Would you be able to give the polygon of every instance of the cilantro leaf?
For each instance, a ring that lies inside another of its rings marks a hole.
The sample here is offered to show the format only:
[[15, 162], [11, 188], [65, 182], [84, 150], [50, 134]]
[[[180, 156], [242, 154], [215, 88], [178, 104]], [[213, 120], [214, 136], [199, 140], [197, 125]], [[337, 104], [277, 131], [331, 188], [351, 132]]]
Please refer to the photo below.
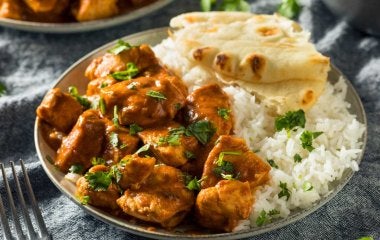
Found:
[[90, 196], [84, 195], [86, 196], [82, 196], [80, 199], [81, 204], [83, 205], [87, 205], [88, 204], [90, 200]]
[[164, 94], [163, 94], [160, 92], [152, 90], [150, 90], [145, 94], [148, 96], [154, 98], [158, 100], [165, 100], [167, 99]]
[[148, 151], [150, 147], [150, 144], [145, 144], [145, 145], [141, 147], [141, 148], [137, 150], [135, 154], [137, 154]]
[[275, 127], [276, 131], [280, 131], [283, 129], [289, 131], [298, 126], [304, 128], [305, 126], [306, 120], [304, 111], [301, 109], [297, 111], [290, 111], [285, 114], [285, 115], [277, 117], [275, 120]]
[[106, 114], [106, 106], [105, 102], [103, 98], [100, 98], [99, 101], [99, 107], [100, 111], [103, 115]]
[[69, 168], [69, 172], [72, 173], [78, 174], [82, 173], [83, 169], [83, 166], [79, 164], [74, 164]]
[[293, 158], [295, 163], [300, 163], [302, 161], [302, 157], [297, 153], [298, 154], [295, 154]]
[[100, 157], [93, 157], [91, 160], [91, 162], [93, 166], [98, 165], [104, 165], [106, 163], [105, 159], [104, 159]]
[[119, 120], [118, 111], [118, 107], [119, 106], [115, 105], [113, 111], [113, 117], [112, 121], [116, 127], [119, 127]]
[[310, 191], [314, 188], [313, 187], [311, 183], [306, 181], [306, 182], [303, 183], [302, 188], [304, 192]]
[[79, 95], [78, 89], [74, 86], [70, 86], [68, 89], [70, 95], [76, 99], [76, 101], [80, 103], [85, 109], [89, 109], [91, 106], [91, 102], [86, 98]]
[[371, 236], [364, 236], [366, 237], [361, 237], [358, 239], [356, 240], [373, 240], [375, 239]]
[[[227, 155], [240, 155], [243, 153], [239, 152], [230, 151], [226, 151], [224, 152], [220, 152], [217, 160], [216, 163], [217, 166], [213, 169], [214, 174], [223, 178], [224, 179], [230, 180], [234, 179], [234, 177], [235, 172], [234, 167], [232, 163], [228, 161], [224, 161], [224, 156]], [[239, 176], [237, 175], [236, 177], [235, 175], [235, 179]]]
[[273, 159], [268, 159], [267, 161], [271, 167], [278, 169], [279, 167], [278, 166]]
[[291, 193], [289, 189], [287, 187], [287, 183], [284, 183], [280, 181], [280, 185], [279, 185], [281, 189], [280, 193], [278, 195], [279, 199], [280, 198], [285, 196], [286, 198], [286, 200], [288, 200], [290, 196], [290, 192]]
[[109, 173], [116, 182], [119, 182], [122, 176], [122, 174], [119, 170], [117, 166], [118, 165], [113, 165], [111, 168]]
[[200, 2], [201, 10], [204, 11], [210, 11], [214, 9], [217, 9], [221, 11], [250, 11], [250, 5], [247, 1], [243, 0], [223, 0], [219, 1], [215, 0], [201, 0]]
[[312, 145], [313, 140], [322, 134], [324, 132], [313, 132], [305, 130], [301, 135], [300, 138], [301, 143], [302, 147], [310, 152], [314, 150], [315, 149]]
[[185, 182], [186, 184], [186, 188], [187, 188], [192, 191], [195, 190], [195, 191], [199, 191], [201, 189], [201, 185], [202, 179], [198, 180], [196, 176], [194, 178], [189, 181]]
[[270, 216], [272, 216], [280, 214], [280, 211], [276, 209], [273, 209], [269, 211], [268, 214]]
[[185, 151], [184, 153], [186, 158], [189, 159], [195, 159], [196, 157], [196, 156], [193, 152], [189, 151]]
[[204, 145], [206, 145], [212, 137], [214, 134], [216, 130], [212, 123], [206, 120], [202, 120], [197, 122], [196, 122], [189, 125], [187, 129], [193, 136], [197, 138], [199, 142], [200, 142]]
[[278, 9], [277, 12], [281, 15], [290, 19], [291, 19], [297, 16], [299, 13], [301, 9], [300, 5], [298, 2], [298, 0], [282, 0], [282, 3], [280, 4]]
[[131, 62], [128, 62], [126, 66], [126, 70], [122, 71], [115, 72], [110, 75], [115, 79], [119, 81], [128, 80], [132, 79], [134, 77], [139, 74], [139, 70], [135, 64]]
[[260, 227], [260, 226], [264, 225], [264, 224], [269, 222], [269, 220], [267, 216], [267, 214], [265, 210], [262, 210], [256, 220], [256, 225]]
[[115, 54], [113, 55], [118, 55], [120, 53], [125, 50], [131, 49], [133, 47], [130, 44], [120, 39], [119, 39], [117, 43], [114, 47], [107, 51], [110, 53]]
[[231, 111], [230, 109], [222, 108], [218, 108], [217, 110], [217, 114], [225, 120], [228, 120], [230, 116]]
[[139, 132], [143, 131], [143, 128], [136, 124], [131, 124], [130, 126], [129, 133], [130, 135], [134, 135], [138, 133]]
[[91, 188], [96, 191], [106, 191], [111, 183], [112, 181], [111, 177], [108, 173], [100, 171], [94, 173], [90, 172], [87, 172], [84, 176], [89, 183], [90, 188]]

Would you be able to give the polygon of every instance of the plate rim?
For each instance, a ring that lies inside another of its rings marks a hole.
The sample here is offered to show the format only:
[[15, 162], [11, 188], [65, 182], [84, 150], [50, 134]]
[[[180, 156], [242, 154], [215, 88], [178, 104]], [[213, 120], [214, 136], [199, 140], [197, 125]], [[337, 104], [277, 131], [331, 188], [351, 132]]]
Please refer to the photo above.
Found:
[[152, 13], [160, 9], [173, 2], [175, 0], [158, 0], [150, 4], [127, 13], [108, 18], [82, 22], [58, 23], [48, 23], [18, 20], [6, 18], [0, 18], [0, 26], [8, 28], [15, 29], [23, 31], [45, 33], [63, 34], [93, 31], [115, 26], [135, 20], [144, 16]]
[[[140, 236], [161, 239], [175, 239], [179, 238], [186, 239], [209, 239], [213, 238], [226, 239], [237, 239], [250, 237], [273, 231], [291, 224], [310, 215], [323, 206], [338, 194], [344, 188], [355, 173], [352, 169], [345, 169], [350, 172], [346, 175], [339, 180], [339, 185], [330, 193], [311, 207], [307, 209], [302, 209], [291, 215], [286, 218], [264, 225], [265, 226], [229, 233], [205, 234], [200, 235], [188, 234], [187, 235], [154, 231], [150, 231], [140, 226], [127, 226], [117, 223], [118, 218], [108, 216], [99, 211], [96, 207], [82, 205], [65, 189], [64, 189], [49, 170], [47, 164], [51, 164], [43, 157], [39, 147], [39, 141], [38, 126], [39, 118], [36, 117], [34, 128], [34, 138], [37, 154], [44, 170], [50, 179], [59, 190], [78, 206], [85, 210], [85, 212], [98, 219], [117, 228]], [[362, 137], [363, 141], [362, 151], [360, 155], [356, 160], [359, 166], [364, 157], [367, 143], [368, 133], [367, 116], [362, 102], [355, 88], [345, 75], [336, 67], [331, 63], [331, 73], [342, 77], [350, 90], [354, 101], [358, 104], [363, 119], [363, 123], [365, 130]], [[71, 65], [65, 72], [58, 77], [52, 88], [57, 87], [61, 80], [82, 62], [105, 49], [115, 44], [118, 40], [114, 40], [103, 45], [95, 49], [84, 56]], [[119, 39], [127, 40], [130, 38], [135, 38], [157, 34], [163, 34], [171, 28], [166, 27], [161, 28], [156, 28], [125, 36]]]

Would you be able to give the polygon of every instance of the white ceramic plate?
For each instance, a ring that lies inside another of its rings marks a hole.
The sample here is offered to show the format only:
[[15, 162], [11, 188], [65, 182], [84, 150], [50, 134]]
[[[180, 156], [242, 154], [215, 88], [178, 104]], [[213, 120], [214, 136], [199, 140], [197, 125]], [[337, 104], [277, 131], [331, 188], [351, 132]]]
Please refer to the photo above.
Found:
[[84, 22], [60, 23], [47, 23], [24, 21], [16, 20], [4, 18], [0, 18], [0, 26], [12, 28], [20, 30], [35, 32], [54, 33], [67, 33], [82, 32], [101, 29], [114, 26], [131, 21], [144, 16], [157, 10], [164, 7], [174, 0], [158, 0], [153, 3], [130, 12], [110, 18]]
[[[113, 216], [103, 211], [91, 206], [82, 206], [75, 197], [75, 185], [64, 179], [64, 174], [58, 170], [47, 160], [46, 156], [55, 157], [55, 152], [48, 147], [41, 134], [37, 118], [35, 124], [35, 142], [38, 155], [42, 165], [45, 171], [54, 184], [68, 197], [87, 212], [93, 216], [107, 223], [132, 233], [147, 237], [162, 239], [174, 238], [189, 239], [208, 239], [212, 238], [227, 239], [239, 239], [256, 235], [274, 230], [287, 225], [304, 217], [312, 213], [330, 200], [340, 191], [353, 175], [353, 171], [349, 169], [346, 170], [340, 180], [331, 183], [331, 193], [319, 201], [311, 208], [304, 210], [294, 210], [288, 218], [278, 220], [264, 226], [238, 232], [230, 233], [214, 234], [207, 232], [203, 232], [198, 235], [191, 234], [184, 231], [189, 226], [180, 226], [172, 231], [168, 231], [158, 228], [154, 231], [147, 230], [147, 224], [132, 222], [119, 218]], [[58, 80], [55, 86], [65, 90], [71, 85], [77, 86], [80, 92], [84, 93], [88, 82], [83, 73], [93, 59], [105, 53], [107, 49], [111, 48], [117, 41], [113, 41], [97, 49], [85, 56], [70, 67]], [[167, 28], [148, 30], [122, 38], [133, 45], [145, 43], [149, 44], [153, 46], [161, 42], [167, 35]], [[346, 99], [351, 105], [350, 112], [356, 114], [359, 121], [367, 126], [366, 116], [361, 101], [352, 85], [345, 79], [348, 86]], [[333, 65], [328, 77], [328, 82], [335, 83], [342, 75]], [[357, 160], [359, 164], [364, 154], [365, 145], [367, 138], [367, 131], [365, 131], [362, 140], [364, 143], [362, 149], [362, 153]]]

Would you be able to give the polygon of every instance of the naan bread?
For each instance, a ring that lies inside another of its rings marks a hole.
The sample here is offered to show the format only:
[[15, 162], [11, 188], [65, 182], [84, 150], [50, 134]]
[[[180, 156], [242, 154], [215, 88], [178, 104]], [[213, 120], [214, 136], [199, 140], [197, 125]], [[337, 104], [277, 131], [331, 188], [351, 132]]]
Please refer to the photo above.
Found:
[[174, 31], [171, 36], [178, 51], [189, 60], [195, 64], [199, 64], [206, 68], [212, 69], [218, 79], [228, 84], [237, 84], [254, 93], [267, 105], [275, 108], [279, 114], [290, 110], [302, 109], [307, 110], [312, 106], [323, 91], [329, 69], [329, 59], [318, 52], [309, 40], [309, 33], [303, 31], [299, 25], [293, 21], [278, 15], [256, 15], [248, 13], [234, 12], [216, 12], [200, 13], [196, 12], [180, 15], [172, 19], [170, 24]]

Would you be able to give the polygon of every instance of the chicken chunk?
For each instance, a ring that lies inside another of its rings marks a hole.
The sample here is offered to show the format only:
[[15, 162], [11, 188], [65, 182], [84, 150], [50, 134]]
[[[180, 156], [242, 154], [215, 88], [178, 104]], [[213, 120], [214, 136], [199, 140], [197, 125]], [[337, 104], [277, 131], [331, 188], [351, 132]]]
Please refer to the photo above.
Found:
[[120, 71], [126, 70], [127, 64], [131, 62], [135, 64], [139, 70], [140, 73], [146, 70], [147, 68], [158, 64], [158, 60], [156, 58], [154, 53], [150, 47], [146, 44], [142, 44], [142, 45], [125, 50], [120, 53], [116, 55], [112, 53], [107, 53], [104, 55], [93, 60], [86, 70], [85, 75], [89, 80], [92, 80], [107, 76], [112, 73]]
[[0, 0], [0, 18], [9, 18], [18, 20], [22, 20], [23, 18], [23, 11], [20, 4], [19, 0]]
[[40, 120], [39, 125], [41, 128], [41, 133], [43, 138], [50, 147], [56, 151], [57, 150], [58, 150], [61, 145], [63, 138], [67, 135], [62, 132], [58, 131], [46, 122], [41, 121]]
[[141, 183], [146, 180], [153, 171], [155, 163], [156, 163], [156, 159], [152, 157], [140, 157], [136, 155], [128, 155], [123, 158], [117, 165], [118, 170], [121, 174], [121, 178], [118, 182], [119, 186], [124, 190], [130, 188], [136, 189], [140, 188]]
[[261, 158], [251, 151], [249, 149], [243, 139], [227, 135], [219, 136], [217, 143], [210, 153], [205, 163], [202, 178], [204, 179], [202, 182], [202, 188], [206, 188], [214, 186], [221, 180], [228, 178], [234, 178], [244, 182], [248, 181], [252, 190], [256, 187], [265, 184], [269, 179], [269, 172], [271, 168], [269, 164], [261, 160]]
[[104, 121], [100, 118], [97, 111], [93, 110], [87, 110], [80, 116], [76, 124], [73, 129], [69, 134], [63, 141], [61, 146], [57, 152], [57, 157], [55, 163], [62, 172], [67, 172], [70, 167], [75, 164], [81, 165], [84, 169], [88, 169], [91, 165], [91, 161], [92, 157], [98, 156], [101, 152], [104, 137], [105, 127]]
[[24, 2], [33, 12], [38, 13], [61, 14], [69, 5], [69, 0], [23, 0]]
[[128, 154], [132, 154], [137, 150], [139, 141], [140, 141], [138, 137], [130, 134], [129, 130], [123, 127], [119, 126], [119, 127], [115, 126], [113, 122], [108, 120], [109, 119], [104, 119], [106, 126], [105, 149], [103, 154], [103, 158], [107, 160], [111, 160], [115, 163], [119, 162], [122, 158]]
[[79, 178], [76, 184], [77, 188], [76, 191], [76, 195], [82, 202], [86, 202], [91, 205], [116, 210], [114, 209], [118, 209], [118, 204], [117, 206], [116, 200], [120, 197], [119, 190], [116, 184], [112, 182], [110, 175], [108, 174], [109, 168], [103, 165], [96, 165], [89, 170], [84, 177]]
[[223, 180], [214, 186], [200, 191], [197, 197], [195, 207], [195, 213], [199, 224], [205, 227], [222, 231], [231, 232], [237, 225], [239, 220], [247, 219], [249, 217], [254, 199], [248, 182], [243, 182], [232, 180]]
[[72, 97], [68, 94], [63, 92], [58, 88], [54, 88], [48, 92], [40, 105], [37, 109], [37, 116], [44, 121], [48, 123], [53, 127], [62, 132], [67, 133], [69, 132], [76, 122], [78, 118], [83, 112], [83, 107]]
[[198, 148], [198, 143], [197, 139], [192, 136], [188, 136], [184, 135], [184, 127], [182, 127], [177, 123], [173, 122], [164, 126], [155, 128], [150, 128], [143, 131], [139, 133], [140, 138], [142, 139], [145, 144], [151, 144], [152, 148], [151, 149], [154, 154], [160, 162], [170, 166], [177, 167], [185, 164], [189, 160], [189, 155], [193, 155], [197, 152]]
[[[141, 77], [128, 81], [123, 81], [101, 89], [100, 97], [105, 101], [106, 109], [112, 109], [116, 106], [118, 106], [119, 111], [118, 113], [120, 124], [123, 125], [137, 124], [143, 127], [153, 126], [157, 124], [164, 123], [173, 119], [179, 110], [179, 106], [184, 106], [186, 95], [181, 90], [184, 84], [179, 81], [176, 76], [172, 75], [168, 72], [165, 74], [156, 75], [149, 77]], [[113, 114], [110, 110], [106, 113], [109, 115]]]
[[100, 94], [100, 90], [103, 88], [114, 84], [117, 83], [117, 80], [110, 76], [106, 76], [106, 77], [97, 78], [97, 79], [90, 81], [87, 87], [86, 95], [89, 96], [98, 95]]
[[214, 139], [221, 135], [227, 135], [231, 133], [233, 126], [233, 117], [231, 111], [231, 106], [229, 98], [227, 94], [216, 84], [211, 84], [198, 88], [187, 97], [185, 112], [186, 110], [186, 117], [190, 123], [192, 123], [201, 120], [207, 120], [211, 122], [216, 129], [216, 134]]
[[127, 189], [124, 193], [125, 194], [116, 201], [124, 212], [139, 219], [146, 221], [157, 223], [166, 228], [176, 227], [191, 209], [194, 203], [194, 193], [186, 188], [183, 182], [182, 172], [175, 168], [163, 165], [159, 165], [154, 167], [153, 173], [147, 179], [140, 189], [136, 190]]
[[77, 21], [81, 22], [84, 21], [89, 21], [98, 19], [107, 18], [115, 15], [119, 12], [117, 4], [117, 0], [79, 0], [78, 4], [76, 5], [72, 8], [72, 12]]

